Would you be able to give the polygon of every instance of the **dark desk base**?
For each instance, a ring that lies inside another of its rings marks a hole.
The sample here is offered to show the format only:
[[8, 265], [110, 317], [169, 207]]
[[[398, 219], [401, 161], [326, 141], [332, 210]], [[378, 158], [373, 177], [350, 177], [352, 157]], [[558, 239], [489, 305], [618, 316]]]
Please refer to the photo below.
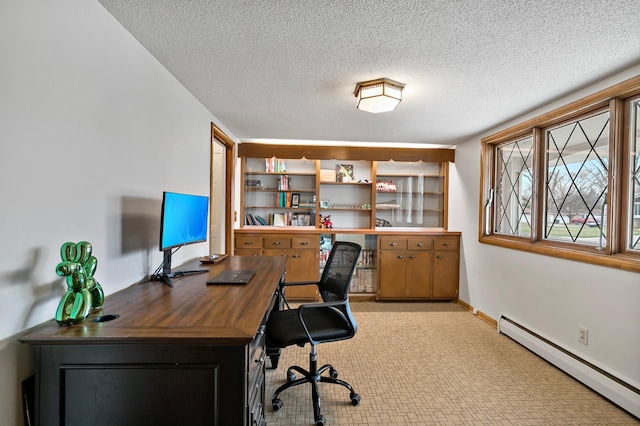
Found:
[[[174, 345], [80, 345], [34, 345], [35, 363], [37, 372], [36, 425], [117, 425], [121, 424], [148, 425], [265, 425], [264, 411], [265, 389], [264, 377], [266, 357], [279, 358], [280, 350], [276, 348], [266, 348], [263, 324], [251, 344], [239, 346], [193, 345], [182, 343]], [[281, 303], [274, 293], [272, 309], [280, 309]]]

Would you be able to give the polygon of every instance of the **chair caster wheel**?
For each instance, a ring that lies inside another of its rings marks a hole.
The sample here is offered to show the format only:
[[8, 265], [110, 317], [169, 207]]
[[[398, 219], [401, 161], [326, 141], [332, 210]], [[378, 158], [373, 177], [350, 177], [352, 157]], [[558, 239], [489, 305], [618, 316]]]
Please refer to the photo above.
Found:
[[315, 423], [316, 426], [325, 426], [326, 419], [324, 415], [320, 415], [320, 416], [316, 418]]
[[351, 404], [354, 405], [354, 406], [359, 404], [361, 399], [360, 395], [356, 393], [352, 393], [350, 397], [351, 399]]
[[272, 407], [274, 411], [277, 411], [282, 408], [283, 404], [283, 400], [277, 398], [272, 400]]
[[330, 368], [329, 373], [331, 378], [336, 379], [338, 378], [338, 371], [336, 369], [332, 368]]
[[287, 382], [291, 382], [295, 380], [297, 376], [296, 375], [296, 374], [290, 371], [288, 371], [287, 374]]

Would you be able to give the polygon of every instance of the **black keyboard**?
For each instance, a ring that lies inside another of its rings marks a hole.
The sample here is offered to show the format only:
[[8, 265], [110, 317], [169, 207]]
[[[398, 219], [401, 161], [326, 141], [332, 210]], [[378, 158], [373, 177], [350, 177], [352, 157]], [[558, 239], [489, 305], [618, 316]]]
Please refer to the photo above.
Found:
[[225, 270], [220, 273], [207, 281], [207, 285], [214, 284], [245, 284], [249, 282], [251, 278], [255, 275], [255, 271], [247, 270]]

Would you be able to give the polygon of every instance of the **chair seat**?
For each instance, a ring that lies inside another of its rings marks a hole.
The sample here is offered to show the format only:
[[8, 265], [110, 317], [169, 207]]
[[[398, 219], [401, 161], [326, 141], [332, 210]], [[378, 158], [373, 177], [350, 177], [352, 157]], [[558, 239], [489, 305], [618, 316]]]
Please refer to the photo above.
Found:
[[[305, 322], [313, 339], [318, 342], [326, 342], [330, 341], [341, 340], [352, 337], [354, 333], [350, 331], [349, 324], [341, 314], [333, 309], [325, 307], [313, 307], [305, 310], [303, 314]], [[292, 345], [298, 345], [302, 346], [310, 341], [299, 318], [299, 312], [296, 308], [291, 310], [277, 311], [271, 313], [267, 323], [267, 337], [270, 341], [270, 343], [282, 348]]]

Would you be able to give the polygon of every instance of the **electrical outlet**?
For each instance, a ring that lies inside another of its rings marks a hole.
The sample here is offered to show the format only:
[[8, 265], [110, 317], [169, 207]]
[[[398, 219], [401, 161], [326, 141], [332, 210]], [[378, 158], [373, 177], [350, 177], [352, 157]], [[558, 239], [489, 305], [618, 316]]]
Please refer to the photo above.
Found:
[[588, 336], [589, 330], [583, 327], [579, 327], [578, 334], [578, 340], [579, 342], [585, 344], [583, 345], [588, 345]]

